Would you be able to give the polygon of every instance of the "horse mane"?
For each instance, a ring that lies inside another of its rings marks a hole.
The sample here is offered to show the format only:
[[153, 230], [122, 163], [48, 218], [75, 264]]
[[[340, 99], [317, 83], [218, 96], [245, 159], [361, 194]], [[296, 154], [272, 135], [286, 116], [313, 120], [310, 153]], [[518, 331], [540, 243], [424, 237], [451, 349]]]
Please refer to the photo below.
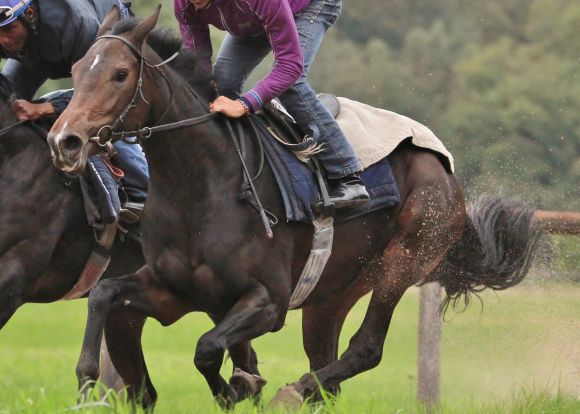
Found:
[[[187, 84], [208, 98], [208, 102], [216, 98], [217, 94], [215, 89], [212, 75], [202, 70], [198, 64], [198, 59], [195, 54], [194, 51], [182, 48], [182, 44], [181, 37], [172, 30], [165, 28], [155, 28], [149, 35], [147, 39], [147, 43], [159, 56], [163, 60], [170, 58], [174, 53], [179, 52], [178, 56], [168, 64]], [[128, 18], [119, 21], [112, 29], [112, 34], [119, 35], [133, 30], [142, 19], [134, 18]]]

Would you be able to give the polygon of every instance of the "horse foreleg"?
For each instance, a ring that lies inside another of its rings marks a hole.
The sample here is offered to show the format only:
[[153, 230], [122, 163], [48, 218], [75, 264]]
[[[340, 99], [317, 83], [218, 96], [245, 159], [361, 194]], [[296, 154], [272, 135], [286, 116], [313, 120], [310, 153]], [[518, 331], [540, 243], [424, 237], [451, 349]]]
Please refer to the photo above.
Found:
[[228, 352], [232, 360], [234, 368], [232, 377], [230, 377], [229, 384], [234, 390], [237, 396], [237, 402], [247, 398], [251, 398], [254, 404], [258, 404], [260, 400], [262, 388], [266, 384], [266, 380], [259, 375], [257, 355], [255, 351], [251, 346], [251, 342], [247, 341], [228, 347]]
[[0, 328], [1, 330], [4, 326], [10, 319], [21, 305], [22, 301], [20, 297], [15, 297], [4, 299], [0, 294]]
[[81, 400], [88, 396], [92, 388], [94, 382], [98, 380], [100, 373], [99, 359], [100, 355], [100, 346], [103, 339], [103, 332], [107, 318], [111, 309], [115, 304], [115, 300], [119, 293], [127, 291], [129, 287], [134, 291], [134, 284], [131, 280], [135, 275], [129, 275], [119, 279], [103, 280], [92, 289], [89, 295], [88, 302], [88, 313], [81, 354], [76, 369], [76, 373], [81, 394]]
[[[238, 401], [249, 397], [255, 405], [260, 402], [262, 387], [266, 384], [266, 380], [260, 376], [258, 368], [258, 361], [256, 352], [252, 347], [250, 341], [246, 341], [228, 346], [228, 352], [233, 364], [233, 371], [228, 384], [233, 388], [237, 396]], [[216, 326], [224, 317], [218, 316], [214, 314], [208, 314]]]
[[18, 257], [16, 252], [13, 250], [0, 257], [0, 330], [7, 323], [17, 310], [23, 304], [23, 297], [22, 297], [26, 282], [26, 267]]
[[222, 378], [219, 372], [222, 362], [225, 349], [239, 343], [245, 342], [272, 330], [278, 326], [282, 310], [280, 306], [271, 299], [268, 291], [263, 285], [259, 285], [250, 290], [232, 307], [221, 321], [215, 327], [200, 338], [197, 345], [194, 362], [197, 368], [204, 376], [217, 402], [224, 407], [231, 407], [245, 396], [238, 396], [235, 389]]
[[23, 279], [21, 273], [10, 273], [8, 274], [0, 274], [0, 328], [1, 330], [4, 326], [22, 304], [23, 303], [22, 296], [22, 289], [19, 283], [19, 281]]
[[146, 317], [131, 309], [123, 308], [112, 310], [107, 319], [105, 327], [105, 337], [110, 358], [114, 368], [122, 380], [122, 385], [126, 386], [127, 393], [130, 400], [135, 401], [139, 400], [143, 406], [148, 407], [154, 405], [157, 399], [157, 394], [148, 373], [141, 344], [141, 336]]
[[[168, 324], [173, 322], [186, 313], [188, 304], [163, 287], [157, 285], [147, 267], [143, 267], [136, 273], [118, 278], [102, 280], [91, 291], [88, 302], [88, 314], [81, 354], [77, 365], [76, 372], [79, 383], [79, 388], [85, 396], [90, 390], [92, 382], [96, 381], [99, 376], [99, 359], [100, 345], [107, 320], [111, 311], [122, 307], [133, 310], [142, 315], [154, 317], [163, 323]], [[126, 333], [131, 340], [128, 345], [133, 346], [139, 342], [141, 326], [132, 333]], [[140, 346], [136, 351], [128, 347], [125, 352], [134, 352], [139, 356]], [[138, 383], [136, 388], [140, 389], [144, 384]], [[115, 345], [120, 343], [111, 342], [107, 345]], [[138, 319], [137, 326], [143, 323]], [[144, 365], [140, 365], [143, 370]]]
[[100, 373], [99, 380], [101, 384], [103, 384], [106, 390], [114, 390], [118, 395], [122, 392], [124, 388], [124, 383], [120, 375], [117, 371], [112, 361], [106, 344], [106, 340], [104, 338], [101, 342], [100, 363]]

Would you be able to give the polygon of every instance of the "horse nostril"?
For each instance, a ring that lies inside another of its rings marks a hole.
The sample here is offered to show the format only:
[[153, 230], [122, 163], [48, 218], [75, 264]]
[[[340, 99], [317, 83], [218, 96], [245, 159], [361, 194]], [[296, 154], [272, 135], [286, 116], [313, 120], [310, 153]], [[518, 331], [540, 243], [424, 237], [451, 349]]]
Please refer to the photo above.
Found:
[[62, 149], [68, 152], [75, 152], [79, 150], [82, 146], [82, 141], [80, 137], [76, 135], [67, 135], [65, 139], [61, 141], [62, 143], [61, 145]]

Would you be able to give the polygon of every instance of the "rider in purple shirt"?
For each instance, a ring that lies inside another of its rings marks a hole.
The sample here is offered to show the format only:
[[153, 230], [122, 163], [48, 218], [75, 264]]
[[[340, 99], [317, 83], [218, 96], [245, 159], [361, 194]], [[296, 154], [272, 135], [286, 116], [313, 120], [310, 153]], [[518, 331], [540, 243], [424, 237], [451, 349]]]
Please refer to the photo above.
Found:
[[[342, 0], [174, 0], [174, 10], [182, 34], [184, 47], [195, 51], [201, 60], [200, 65], [211, 72], [212, 49], [209, 31], [209, 24], [227, 32], [217, 57], [213, 71], [221, 94], [210, 106], [211, 111], [221, 112], [230, 117], [239, 117], [256, 111], [277, 96], [302, 129], [314, 131], [323, 150], [318, 156], [327, 173], [331, 187], [330, 195], [337, 208], [360, 205], [368, 200], [368, 194], [357, 173], [361, 170], [361, 166], [352, 148], [342, 133], [336, 122], [319, 100], [305, 79], [326, 31], [336, 20], [340, 13]], [[269, 52], [274, 52], [275, 61], [271, 72], [250, 90], [242, 94], [244, 84], [250, 73]]]

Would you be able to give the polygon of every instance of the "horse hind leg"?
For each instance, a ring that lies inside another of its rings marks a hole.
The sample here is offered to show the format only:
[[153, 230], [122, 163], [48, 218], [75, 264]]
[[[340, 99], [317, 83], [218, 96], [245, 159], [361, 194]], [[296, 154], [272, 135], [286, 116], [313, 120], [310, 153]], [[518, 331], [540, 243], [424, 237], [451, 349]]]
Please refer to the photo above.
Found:
[[[315, 304], [302, 308], [303, 345], [310, 364], [310, 372], [315, 372], [337, 361], [338, 357], [338, 345], [340, 333], [347, 315], [359, 298], [369, 290], [362, 282], [351, 286], [341, 294], [337, 294], [327, 301]], [[287, 408], [299, 409], [304, 400], [303, 396], [297, 391], [293, 383], [280, 389], [273, 400], [268, 404], [268, 408], [276, 409]], [[340, 393], [340, 384], [335, 384], [324, 388], [324, 392], [334, 397]], [[312, 401], [321, 401], [323, 397], [318, 387], [310, 395]]]
[[[338, 360], [338, 345], [340, 333], [347, 315], [359, 299], [370, 290], [363, 281], [352, 285], [340, 294], [335, 295], [332, 299], [326, 302], [314, 304], [302, 309], [303, 346], [310, 362], [310, 371], [313, 372], [323, 368]], [[339, 384], [324, 390], [335, 397], [340, 391]], [[322, 396], [317, 392], [313, 397], [318, 400]]]
[[432, 198], [424, 196], [430, 189], [425, 188], [407, 199], [397, 220], [397, 229], [393, 238], [388, 244], [383, 256], [385, 265], [381, 275], [374, 281], [371, 299], [363, 323], [351, 340], [347, 349], [339, 360], [311, 373], [305, 375], [298, 381], [280, 390], [273, 400], [275, 405], [278, 400], [285, 401], [288, 394], [298, 395], [303, 398], [313, 395], [319, 387], [330, 389], [337, 386], [343, 381], [378, 365], [382, 358], [383, 347], [394, 309], [407, 288], [424, 279], [437, 265], [453, 241], [453, 234], [461, 232], [456, 219], [446, 216], [443, 212], [450, 211], [448, 199], [445, 194]]
[[299, 381], [295, 382], [280, 389], [268, 405], [274, 408], [283, 406], [298, 409], [306, 398], [316, 400], [320, 388], [327, 390], [337, 389], [342, 381], [374, 367], [381, 361], [382, 349], [392, 314], [395, 307], [407, 287], [391, 286], [388, 290], [382, 289], [374, 289], [370, 303], [362, 325], [350, 342], [348, 348], [338, 360], [320, 369], [302, 376]]

